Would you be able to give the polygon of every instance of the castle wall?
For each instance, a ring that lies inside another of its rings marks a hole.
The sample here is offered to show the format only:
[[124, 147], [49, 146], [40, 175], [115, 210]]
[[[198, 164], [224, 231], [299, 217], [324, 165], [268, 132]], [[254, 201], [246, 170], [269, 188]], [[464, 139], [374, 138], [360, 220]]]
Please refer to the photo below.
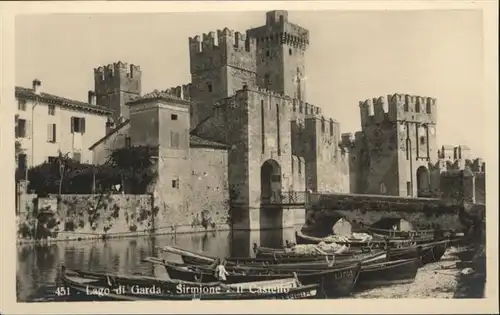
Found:
[[200, 148], [192, 148], [190, 152], [191, 172], [191, 183], [190, 190], [191, 194], [187, 200], [189, 203], [189, 213], [193, 213], [200, 212], [199, 217], [203, 222], [203, 219], [219, 224], [224, 224], [229, 223], [229, 196], [228, 173], [228, 152], [224, 149]]
[[258, 91], [245, 91], [248, 104], [250, 137], [248, 145], [249, 155], [249, 169], [250, 207], [259, 207], [261, 195], [261, 166], [268, 160], [272, 160], [276, 161], [281, 169], [281, 187], [282, 191], [288, 191], [293, 190], [292, 173], [292, 168], [290, 128], [290, 113], [288, 109], [289, 102], [280, 96]]
[[303, 143], [305, 156], [306, 170], [306, 188], [313, 191], [336, 192], [349, 192], [349, 159], [346, 155], [342, 153], [339, 147], [340, 137], [340, 127], [338, 123], [332, 120], [325, 120], [324, 117], [318, 117], [310, 115], [305, 120], [305, 133], [306, 139]]

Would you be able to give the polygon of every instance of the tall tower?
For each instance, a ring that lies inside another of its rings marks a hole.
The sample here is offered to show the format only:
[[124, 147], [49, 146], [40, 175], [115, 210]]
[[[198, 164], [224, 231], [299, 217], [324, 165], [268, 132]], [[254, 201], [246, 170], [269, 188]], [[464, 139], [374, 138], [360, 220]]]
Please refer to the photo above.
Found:
[[123, 63], [119, 61], [115, 63], [104, 66], [100, 66], [94, 70], [94, 75], [96, 99], [96, 104], [105, 107], [114, 111], [113, 117], [116, 119], [120, 117], [129, 118], [129, 109], [126, 103], [141, 94], [141, 76], [142, 74], [139, 66]]
[[429, 166], [437, 161], [436, 128], [437, 115], [435, 98], [399, 94], [395, 94], [360, 102], [360, 109], [364, 146], [359, 154], [365, 155], [370, 165], [361, 165], [366, 180], [363, 193], [416, 197], [432, 197], [436, 188], [432, 184]]
[[271, 11], [266, 13], [266, 25], [248, 30], [246, 35], [256, 38], [257, 48], [257, 83], [259, 86], [275, 92], [282, 93], [287, 96], [302, 100], [306, 100], [305, 67], [305, 53], [309, 43], [309, 31], [295, 24], [288, 22], [288, 11], [277, 10], [279, 11]]
[[214, 31], [203, 35], [201, 39], [198, 35], [193, 38], [189, 38], [190, 58], [190, 67], [192, 87], [191, 86], [192, 114], [192, 126], [195, 127], [198, 123], [212, 114], [214, 105], [218, 100], [232, 96], [237, 90], [241, 90], [245, 85], [250, 87], [256, 85], [256, 63], [255, 59], [256, 51], [255, 39], [247, 38], [247, 35], [224, 28], [223, 30], [218, 30], [216, 35]]

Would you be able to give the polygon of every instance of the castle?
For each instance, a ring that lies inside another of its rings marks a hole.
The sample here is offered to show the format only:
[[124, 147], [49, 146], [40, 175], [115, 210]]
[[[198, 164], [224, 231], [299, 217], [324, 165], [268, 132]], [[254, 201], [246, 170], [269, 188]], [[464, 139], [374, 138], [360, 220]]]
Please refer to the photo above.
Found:
[[475, 185], [484, 187], [484, 181], [476, 183], [484, 172], [484, 161], [471, 159], [466, 146], [453, 147], [453, 155], [448, 147], [437, 148], [436, 137], [437, 105], [434, 98], [396, 94], [360, 102], [362, 130], [354, 135], [340, 132], [340, 123], [323, 115], [320, 107], [307, 103], [305, 55], [309, 44], [309, 31], [289, 21], [287, 11], [266, 12], [266, 25], [247, 30], [245, 34], [225, 29], [189, 38], [191, 83], [141, 95], [141, 67], [120, 62], [94, 69], [96, 105], [113, 111], [113, 118], [106, 123], [106, 135], [90, 147], [95, 164], [103, 163], [113, 148], [147, 144], [158, 148], [158, 182], [155, 189], [156, 201], [161, 211], [172, 220], [182, 221], [186, 214], [202, 210], [222, 216], [229, 209], [233, 229], [255, 229], [298, 224], [304, 219], [303, 210], [292, 205], [302, 203], [308, 192], [335, 193], [358, 193], [422, 197], [436, 197], [443, 194], [441, 178], [453, 170], [462, 171], [467, 169]]

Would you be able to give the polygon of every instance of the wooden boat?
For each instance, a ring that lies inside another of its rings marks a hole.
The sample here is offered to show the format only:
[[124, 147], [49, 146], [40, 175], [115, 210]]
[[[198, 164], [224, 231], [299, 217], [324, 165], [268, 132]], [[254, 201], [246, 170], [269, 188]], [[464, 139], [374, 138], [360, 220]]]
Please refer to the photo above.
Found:
[[[297, 273], [290, 270], [273, 270], [262, 268], [241, 268], [230, 270], [225, 282], [234, 284], [239, 283], [270, 280], [280, 279], [284, 279], [296, 276], [299, 281], [304, 285], [313, 284], [320, 284], [322, 293], [326, 297], [331, 298], [351, 295], [358, 277], [361, 266], [360, 262], [337, 268], [333, 267], [325, 270], [299, 270]], [[195, 282], [213, 282], [217, 280], [213, 269], [203, 266], [191, 266], [167, 261], [163, 263], [170, 278]]]
[[423, 265], [430, 263], [436, 262], [440, 260], [444, 254], [447, 248], [449, 241], [444, 239], [443, 241], [439, 241], [424, 243], [412, 246], [407, 247], [403, 247], [399, 249], [395, 250], [389, 250], [388, 256], [388, 260], [391, 261], [419, 257]]
[[[272, 282], [273, 281], [241, 283], [236, 286], [230, 286], [219, 284], [213, 286], [199, 283], [192, 283], [187, 286], [182, 286], [188, 282], [176, 284], [175, 291], [167, 290], [150, 282], [138, 284], [121, 277], [122, 282], [118, 285], [109, 282], [108, 276], [87, 274], [77, 271], [65, 270], [60, 277], [63, 284], [70, 292], [74, 298], [80, 297], [86, 300], [200, 300], [233, 300], [276, 299], [307, 299], [317, 297], [321, 289], [319, 284], [302, 285], [296, 278], [290, 278]], [[288, 285], [293, 282], [296, 285]]]
[[[235, 266], [263, 266], [268, 269], [275, 265], [279, 265], [278, 269], [282, 267], [289, 269], [298, 268], [303, 268], [319, 269], [325, 267], [331, 266], [334, 261], [336, 265], [341, 262], [350, 263], [354, 263], [358, 261], [382, 261], [386, 259], [385, 251], [376, 249], [370, 249], [366, 250], [360, 250], [350, 251], [334, 255], [327, 255], [322, 257], [322, 259], [316, 259], [309, 260], [304, 258], [297, 261], [293, 259], [283, 259], [282, 256], [276, 255], [276, 258], [252, 258], [248, 257], [242, 258], [226, 258], [226, 267]], [[213, 264], [218, 258], [213, 257], [169, 246], [163, 250], [180, 255], [184, 264], [189, 265], [201, 265], [201, 266]]]
[[[329, 261], [333, 260], [334, 255], [310, 255], [306, 256], [296, 255], [284, 255], [276, 254], [269, 257], [231, 257], [225, 258], [228, 265], [233, 265], [249, 263], [264, 265], [282, 263], [295, 263], [317, 261]], [[162, 247], [158, 247], [159, 250], [171, 253], [177, 254], [181, 257], [183, 262], [189, 265], [195, 265], [211, 263], [219, 258], [200, 253], [194, 252], [171, 246], [166, 246]]]
[[419, 258], [413, 258], [411, 259], [401, 260], [378, 263], [365, 266], [362, 267], [356, 286], [356, 290], [362, 290], [377, 287], [398, 284], [412, 283], [415, 279], [418, 270], [421, 265], [421, 262]]
[[[247, 263], [236, 265], [226, 265], [226, 270], [240, 272], [250, 269], [255, 271], [257, 270], [265, 272], [272, 270], [276, 270], [292, 272], [301, 270], [312, 271], [331, 269], [332, 267], [339, 268], [358, 263], [364, 265], [373, 263], [382, 262], [387, 260], [387, 252], [378, 250], [360, 255], [342, 257], [336, 257], [335, 260], [329, 261], [317, 261], [297, 263], [283, 263], [262, 265], [262, 264]], [[215, 260], [210, 263], [204, 262], [205, 263], [189, 264], [184, 263], [184, 265], [197, 266], [209, 272], [213, 272], [213, 268], [215, 268]], [[158, 264], [163, 264], [167, 261], [156, 257], [147, 257], [142, 261]]]
[[318, 244], [322, 242], [327, 243], [335, 242], [336, 244], [343, 245], [348, 245], [351, 247], [364, 247], [375, 248], [398, 247], [402, 247], [406, 246], [415, 245], [422, 242], [429, 242], [435, 239], [432, 237], [422, 237], [410, 239], [406, 238], [396, 237], [391, 237], [384, 235], [376, 235], [373, 239], [369, 241], [365, 241], [360, 239], [350, 238], [346, 240], [341, 239], [337, 240], [331, 236], [321, 237], [316, 237], [307, 235], [300, 230], [295, 231], [296, 243], [304, 245], [309, 244]]

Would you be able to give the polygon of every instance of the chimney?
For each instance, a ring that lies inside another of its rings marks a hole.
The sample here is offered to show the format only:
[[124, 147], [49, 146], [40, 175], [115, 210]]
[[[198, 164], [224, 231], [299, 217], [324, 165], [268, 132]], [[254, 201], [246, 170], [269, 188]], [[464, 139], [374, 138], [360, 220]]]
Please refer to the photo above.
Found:
[[88, 91], [88, 103], [92, 105], [96, 105], [96, 93], [93, 91]]
[[41, 89], [41, 81], [39, 79], [35, 79], [32, 81], [32, 85], [33, 91], [34, 91], [36, 95], [40, 95]]

